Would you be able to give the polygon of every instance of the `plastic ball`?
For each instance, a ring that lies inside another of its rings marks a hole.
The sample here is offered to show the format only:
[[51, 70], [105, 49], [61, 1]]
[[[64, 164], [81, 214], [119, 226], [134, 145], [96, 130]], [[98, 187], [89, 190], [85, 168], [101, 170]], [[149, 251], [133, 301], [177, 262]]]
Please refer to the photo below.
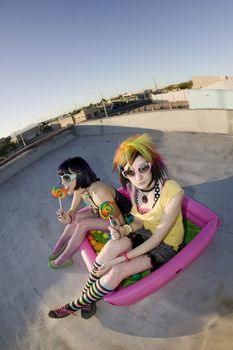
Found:
[[91, 238], [90, 243], [93, 247], [95, 247], [97, 243], [96, 240], [92, 239]]
[[89, 241], [93, 240], [93, 235], [92, 234], [88, 234], [88, 236], [87, 237]]
[[94, 246], [94, 249], [99, 252], [100, 250], [101, 252], [102, 247], [103, 249], [104, 244], [99, 242]]
[[141, 279], [141, 275], [142, 274], [139, 273], [135, 274], [131, 276], [132, 280], [136, 281]]

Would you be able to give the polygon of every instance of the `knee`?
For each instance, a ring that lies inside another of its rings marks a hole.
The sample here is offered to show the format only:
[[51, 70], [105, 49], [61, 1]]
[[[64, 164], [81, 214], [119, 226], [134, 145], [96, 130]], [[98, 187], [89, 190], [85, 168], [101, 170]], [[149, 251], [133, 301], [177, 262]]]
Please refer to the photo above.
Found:
[[119, 243], [115, 240], [111, 239], [110, 240], [109, 239], [105, 245], [110, 248], [113, 248], [118, 246], [117, 243]]
[[79, 219], [78, 222], [76, 220], [76, 227], [75, 232], [82, 233], [86, 233], [87, 227], [88, 227], [87, 222], [86, 220]]
[[121, 281], [124, 277], [125, 272], [123, 267], [122, 264], [118, 264], [114, 266], [113, 266], [110, 271], [109, 274], [110, 279], [114, 280]]

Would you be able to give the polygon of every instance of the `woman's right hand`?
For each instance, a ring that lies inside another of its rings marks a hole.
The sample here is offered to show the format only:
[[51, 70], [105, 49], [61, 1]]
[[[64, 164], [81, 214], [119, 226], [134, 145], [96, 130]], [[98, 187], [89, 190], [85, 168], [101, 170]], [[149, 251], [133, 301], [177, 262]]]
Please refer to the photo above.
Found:
[[108, 228], [110, 232], [111, 236], [112, 239], [114, 240], [118, 240], [122, 237], [124, 236], [125, 232], [124, 233], [124, 228], [120, 226], [116, 225], [114, 226], [109, 226]]
[[58, 221], [61, 223], [65, 224], [69, 224], [71, 221], [70, 215], [62, 209], [59, 208], [56, 213], [57, 215]]

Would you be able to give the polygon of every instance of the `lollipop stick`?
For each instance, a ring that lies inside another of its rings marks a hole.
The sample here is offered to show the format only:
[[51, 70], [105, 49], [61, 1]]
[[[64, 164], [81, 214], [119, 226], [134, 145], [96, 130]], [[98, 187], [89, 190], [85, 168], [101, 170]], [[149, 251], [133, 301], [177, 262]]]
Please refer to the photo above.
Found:
[[[110, 225], [113, 227], [117, 224], [116, 223], [111, 215], [109, 218]], [[117, 243], [119, 240], [120, 239], [117, 239]]]
[[112, 216], [110, 216], [109, 219], [110, 224], [113, 228], [116, 224]]
[[62, 204], [61, 199], [62, 198], [58, 197], [59, 201], [59, 205], [61, 210], [62, 210]]

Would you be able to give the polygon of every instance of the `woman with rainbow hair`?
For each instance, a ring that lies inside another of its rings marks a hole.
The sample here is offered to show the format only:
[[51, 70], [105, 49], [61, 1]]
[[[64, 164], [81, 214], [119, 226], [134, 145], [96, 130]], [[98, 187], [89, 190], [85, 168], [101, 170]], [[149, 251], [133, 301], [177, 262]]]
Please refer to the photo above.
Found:
[[116, 289], [122, 280], [131, 275], [150, 269], [155, 269], [159, 265], [165, 263], [175, 255], [183, 241], [184, 231], [182, 221], [181, 205], [183, 197], [183, 189], [173, 180], [168, 178], [166, 166], [156, 149], [150, 137], [146, 134], [132, 136], [120, 144], [116, 151], [113, 163], [113, 169], [117, 170], [124, 189], [129, 193], [132, 203], [131, 213], [135, 219], [130, 223], [120, 226], [109, 227], [112, 238], [102, 249], [95, 261], [88, 280], [79, 298], [57, 309], [49, 311], [49, 318], [62, 318], [74, 313], [89, 304], [94, 307], [95, 303]]

